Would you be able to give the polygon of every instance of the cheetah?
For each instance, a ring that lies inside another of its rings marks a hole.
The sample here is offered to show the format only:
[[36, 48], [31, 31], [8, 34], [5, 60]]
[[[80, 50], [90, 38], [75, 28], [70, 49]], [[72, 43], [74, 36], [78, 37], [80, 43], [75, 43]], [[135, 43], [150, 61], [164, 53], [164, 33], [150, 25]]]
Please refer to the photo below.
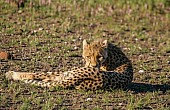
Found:
[[83, 42], [83, 51], [82, 55], [85, 61], [85, 67], [77, 67], [72, 69], [72, 70], [61, 73], [56, 72], [40, 73], [36, 73], [18, 72], [10, 71], [6, 73], [6, 78], [16, 80], [21, 80], [26, 83], [33, 84], [43, 87], [54, 87], [56, 86], [61, 87], [65, 89], [69, 88], [76, 89], [95, 90], [100, 89], [110, 89], [121, 88], [125, 88], [132, 82], [133, 76], [133, 71], [131, 62], [125, 55], [121, 50], [121, 49], [106, 40], [101, 40], [93, 41], [92, 43], [88, 43], [85, 39]]

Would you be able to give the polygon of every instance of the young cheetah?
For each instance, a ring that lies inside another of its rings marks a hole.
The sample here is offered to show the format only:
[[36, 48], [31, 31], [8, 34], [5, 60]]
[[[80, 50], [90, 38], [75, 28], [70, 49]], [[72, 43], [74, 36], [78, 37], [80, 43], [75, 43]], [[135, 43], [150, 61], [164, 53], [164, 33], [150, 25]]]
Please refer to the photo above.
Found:
[[119, 48], [110, 43], [106, 40], [98, 40], [88, 44], [86, 40], [84, 40], [83, 43], [83, 58], [84, 58], [86, 62], [85, 67], [77, 68], [72, 69], [72, 70], [61, 73], [54, 72], [53, 74], [52, 72], [46, 73], [32, 73], [18, 72], [10, 71], [6, 73], [6, 77], [9, 79], [17, 80], [21, 80], [25, 82], [26, 83], [34, 84], [43, 87], [60, 86], [58, 87], [68, 88], [81, 89], [90, 90], [103, 89], [107, 89], [112, 88], [110, 89], [120, 88], [124, 88], [128, 86], [132, 81], [133, 75], [133, 71], [132, 66], [130, 61], [123, 53]]

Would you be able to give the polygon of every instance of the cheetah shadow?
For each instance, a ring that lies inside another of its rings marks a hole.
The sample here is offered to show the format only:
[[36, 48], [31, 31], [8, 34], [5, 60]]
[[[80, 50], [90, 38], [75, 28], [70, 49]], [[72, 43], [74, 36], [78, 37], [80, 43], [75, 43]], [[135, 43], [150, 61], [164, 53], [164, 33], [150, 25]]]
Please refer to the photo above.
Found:
[[133, 91], [135, 92], [133, 93], [143, 93], [147, 92], [162, 91], [164, 93], [169, 90], [170, 90], [170, 85], [168, 84], [164, 84], [160, 85], [162, 84], [158, 85], [160, 84], [154, 84], [156, 85], [152, 84], [140, 83], [133, 82], [133, 83], [129, 85], [127, 89]]

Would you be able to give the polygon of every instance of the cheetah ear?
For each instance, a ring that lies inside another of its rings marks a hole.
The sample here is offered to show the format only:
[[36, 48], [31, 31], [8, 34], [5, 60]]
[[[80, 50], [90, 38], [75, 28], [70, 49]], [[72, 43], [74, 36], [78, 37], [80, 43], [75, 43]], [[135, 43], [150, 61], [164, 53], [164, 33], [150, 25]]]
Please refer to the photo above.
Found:
[[85, 38], [83, 41], [83, 49], [87, 48], [88, 44]]
[[103, 47], [107, 47], [108, 45], [108, 41], [106, 40], [105, 39], [102, 43]]

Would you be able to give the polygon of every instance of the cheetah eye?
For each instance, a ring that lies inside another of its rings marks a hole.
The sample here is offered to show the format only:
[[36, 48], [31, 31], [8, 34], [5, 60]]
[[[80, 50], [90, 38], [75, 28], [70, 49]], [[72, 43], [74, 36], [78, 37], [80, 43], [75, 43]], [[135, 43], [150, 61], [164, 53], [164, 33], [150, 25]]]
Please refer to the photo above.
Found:
[[86, 56], [85, 58], [90, 59], [90, 56]]

